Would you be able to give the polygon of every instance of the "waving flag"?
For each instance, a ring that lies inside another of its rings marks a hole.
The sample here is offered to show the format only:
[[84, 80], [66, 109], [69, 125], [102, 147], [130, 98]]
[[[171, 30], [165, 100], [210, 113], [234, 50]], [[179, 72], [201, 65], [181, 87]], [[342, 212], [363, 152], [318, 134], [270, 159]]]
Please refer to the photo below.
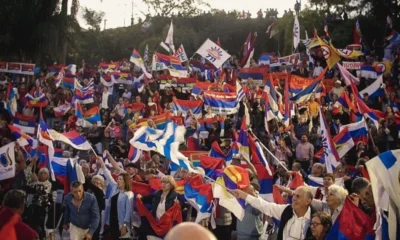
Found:
[[239, 149], [236, 143], [234, 143], [234, 144], [230, 150], [225, 154], [221, 148], [220, 147], [217, 141], [214, 141], [211, 146], [209, 156], [219, 158], [223, 158], [229, 165], [232, 160], [234, 155], [239, 153]]
[[32, 116], [28, 116], [18, 113], [17, 112], [13, 120], [13, 125], [19, 128], [23, 131], [29, 134], [33, 134], [35, 133], [36, 121], [36, 117]]
[[49, 170], [53, 181], [57, 180], [56, 179], [54, 171], [52, 167], [51, 160], [53, 159], [55, 151], [53, 144], [53, 140], [51, 136], [49, 134], [49, 130], [50, 130], [46, 124], [43, 119], [40, 119], [38, 128], [37, 135], [38, 140], [46, 146], [48, 146], [46, 148], [42, 149], [38, 146], [38, 157], [41, 151], [43, 151], [44, 156], [42, 160], [41, 158], [40, 165], [44, 167], [49, 165]]
[[12, 125], [8, 125], [8, 126], [11, 131], [11, 133], [22, 148], [23, 147], [29, 145], [30, 147], [34, 149], [37, 148], [37, 140], [32, 138], [32, 137], [23, 132], [21, 129]]
[[[152, 78], [152, 75], [149, 73], [148, 73], [143, 60], [142, 59], [139, 53], [136, 49], [133, 49], [130, 59], [130, 61], [136, 65], [137, 67], [141, 68], [143, 72], [146, 76], [148, 78]], [[145, 61], [147, 60], [148, 56], [148, 45], [146, 45], [145, 56], [146, 57]], [[146, 49], [147, 51], [147, 56], [146, 53]]]
[[230, 55], [220, 47], [209, 39], [207, 39], [203, 44], [197, 51], [196, 53], [200, 55], [206, 59], [211, 63], [217, 68], [220, 68], [225, 62], [227, 60], [230, 58]]
[[322, 52], [327, 63], [329, 69], [331, 69], [340, 61], [340, 57], [332, 47], [323, 41], [318, 37], [317, 38], [318, 40], [322, 50]]
[[167, 51], [170, 52], [174, 53], [175, 51], [174, 43], [173, 42], [173, 23], [171, 19], [171, 22], [170, 26], [166, 39], [164, 43], [167, 45], [168, 49]]
[[[333, 139], [334, 144], [339, 157], [340, 158], [342, 158], [351, 148], [355, 146], [355, 144], [348, 128], [346, 124], [344, 127], [345, 128], [341, 128], [339, 134], [336, 135]], [[324, 149], [320, 149], [314, 156], [314, 158], [318, 158], [319, 159], [323, 162], [325, 162], [323, 158], [324, 158]]]
[[84, 104], [94, 103], [94, 91], [93, 89], [89, 89], [85, 91], [83, 91], [75, 87], [74, 93], [73, 102]]
[[352, 203], [350, 199], [346, 198], [342, 209], [338, 217], [334, 223], [330, 231], [326, 237], [326, 239], [338, 240], [339, 239], [358, 239], [362, 240], [367, 239], [375, 239], [373, 238], [368, 238], [368, 233], [372, 231], [373, 225], [369, 218], [359, 207]]
[[202, 220], [207, 218], [211, 216], [212, 208], [213, 195], [212, 188], [212, 184], [205, 184], [202, 179], [200, 175], [197, 175], [191, 179], [185, 184], [184, 189], [184, 193], [185, 197], [190, 204], [198, 211], [197, 216], [195, 222], [198, 223]]
[[52, 129], [48, 129], [49, 136], [54, 140], [63, 142], [70, 145], [74, 148], [80, 150], [88, 150], [92, 149], [92, 148], [89, 142], [83, 137], [82, 137], [80, 133], [74, 130], [69, 132], [59, 133], [56, 131]]
[[182, 221], [182, 214], [180, 205], [175, 203], [175, 204], [164, 213], [158, 221], [146, 207], [141, 200], [142, 199], [136, 199], [136, 204], [138, 211], [139, 215], [146, 218], [148, 220], [151, 227], [158, 236], [163, 236], [168, 233], [168, 232], [174, 225], [174, 223], [181, 223]]
[[359, 112], [364, 115], [364, 117], [368, 118], [374, 123], [377, 128], [379, 128], [379, 118], [377, 114], [377, 112], [375, 112], [368, 107], [364, 101], [360, 96], [357, 88], [354, 83], [351, 83], [350, 85], [352, 90], [355, 97], [356, 103], [358, 106]]
[[399, 239], [400, 234], [398, 213], [400, 209], [400, 195], [398, 189], [400, 189], [400, 185], [398, 180], [400, 168], [400, 150], [394, 150], [385, 152], [370, 160], [366, 164], [370, 179], [377, 215], [379, 218], [377, 221], [377, 239]]
[[61, 83], [61, 85], [64, 89], [65, 88], [73, 90], [75, 89], [75, 81], [77, 81], [75, 76], [70, 74], [65, 74], [65, 75]]
[[294, 49], [298, 49], [297, 48], [300, 42], [300, 27], [299, 23], [298, 18], [296, 15], [295, 17], [293, 29], [293, 45]]
[[264, 153], [259, 142], [256, 142], [254, 138], [250, 135], [249, 136], [249, 146], [250, 146], [252, 162], [255, 164], [256, 163], [260, 163], [264, 166], [268, 173], [268, 174], [272, 176], [272, 172], [268, 162]]
[[54, 108], [54, 113], [56, 117], [61, 117], [65, 115], [71, 108], [71, 104], [67, 103], [65, 104], [64, 104]]
[[236, 113], [238, 110], [238, 104], [237, 93], [235, 92], [217, 92], [207, 91], [205, 92], [204, 93], [204, 104], [206, 108], [211, 107], [213, 111], [213, 113], [223, 115], [228, 115]]
[[217, 178], [216, 183], [213, 183], [213, 192], [214, 198], [219, 198], [219, 204], [232, 212], [238, 219], [238, 220], [242, 221], [245, 211], [244, 212], [245, 202], [243, 199], [238, 199], [228, 192], [227, 189], [233, 190], [238, 189], [246, 189], [250, 184], [249, 178], [248, 174], [246, 170], [242, 168], [237, 166], [229, 165], [224, 170], [222, 176]]
[[53, 66], [48, 66], [47, 69], [49, 73], [57, 73], [63, 70], [64, 69], [64, 65], [51, 65]]
[[181, 61], [177, 57], [173, 56], [170, 56], [170, 65], [169, 70], [170, 74], [174, 77], [184, 78], [188, 77], [188, 72], [186, 68], [181, 65]]
[[330, 131], [323, 114], [319, 108], [319, 112], [321, 127], [321, 131], [323, 146], [324, 153], [324, 157], [326, 168], [328, 173], [332, 173], [334, 168], [336, 168], [340, 163], [340, 159], [338, 153], [330, 135]]
[[25, 96], [26, 106], [29, 107], [43, 107], [47, 106], [48, 102], [48, 101], [45, 95], [43, 94], [37, 97], [34, 97], [30, 94], [28, 92]]
[[352, 85], [350, 84], [352, 83], [356, 83], [357, 85], [360, 81], [359, 79], [354, 76], [346, 69], [339, 63], [337, 65], [343, 78], [345, 81], [346, 86]]
[[243, 46], [243, 56], [246, 56], [249, 52], [251, 49], [251, 37], [252, 33], [250, 32]]
[[141, 127], [135, 132], [134, 137], [130, 140], [130, 144], [134, 146], [135, 148], [146, 151], [156, 151], [164, 156], [171, 161], [179, 166], [192, 172], [195, 172], [191, 166], [189, 161], [179, 150], [179, 145], [185, 141], [184, 136], [186, 130], [184, 126], [179, 126], [171, 121], [168, 121], [166, 126], [164, 130], [159, 130], [153, 129], [149, 127]]
[[131, 74], [129, 73], [116, 72], [112, 72], [111, 74], [111, 78], [115, 85], [116, 84], [123, 84], [132, 85], [133, 83], [133, 78]]
[[351, 137], [353, 140], [355, 145], [356, 144], [359, 142], [363, 142], [367, 144], [368, 142], [368, 128], [365, 121], [363, 120], [358, 122], [345, 125], [340, 127], [340, 132], [342, 132], [344, 128], [346, 128], [347, 127]]
[[207, 156], [200, 156], [200, 167], [202, 167], [205, 171], [206, 176], [213, 178], [214, 176], [215, 171], [219, 169], [222, 169], [224, 159], [222, 158], [218, 158]]
[[99, 127], [100, 126], [102, 125], [101, 120], [99, 108], [100, 107], [96, 106], [86, 111], [84, 111], [79, 103], [76, 103], [75, 110], [75, 115], [76, 115], [78, 119], [77, 124], [78, 126], [87, 127], [91, 127], [93, 123], [97, 123]]
[[343, 108], [352, 110], [354, 113], [358, 113], [358, 109], [357, 108], [351, 101], [346, 91], [343, 91], [343, 92], [336, 102], [335, 101], [334, 107], [338, 107], [342, 106]]
[[362, 97], [366, 92], [369, 96], [369, 99], [374, 100], [378, 98], [376, 97], [383, 97], [384, 95], [384, 89], [382, 88], [383, 84], [383, 75], [381, 75], [370, 85], [366, 87], [366, 88], [359, 92]]
[[174, 98], [172, 103], [172, 107], [171, 107], [175, 115], [177, 115], [177, 113], [179, 110], [182, 114], [182, 116], [186, 117], [189, 110], [190, 111], [191, 111], [196, 118], [200, 118], [202, 115], [202, 109], [203, 101], [201, 100], [180, 100], [176, 98]]
[[112, 72], [116, 71], [119, 66], [117, 65], [119, 64], [111, 63], [102, 63], [101, 65], [100, 63], [100, 68], [102, 72]]
[[308, 86], [303, 90], [299, 93], [295, 95], [296, 96], [290, 98], [290, 101], [292, 101], [296, 103], [301, 103], [309, 100], [314, 93], [316, 96], [317, 91], [321, 88], [320, 87], [321, 80], [318, 80]]
[[16, 167], [15, 160], [15, 144], [16, 143], [12, 142], [0, 148], [0, 163], [1, 161], [0, 168], [0, 181], [6, 179], [13, 178], [15, 175], [15, 165]]
[[181, 62], [189, 61], [188, 60], [188, 59], [187, 55], [183, 46], [183, 44], [181, 44], [179, 48], [176, 51], [174, 55], [175, 57], [179, 58]]
[[128, 153], [128, 157], [129, 161], [134, 163], [138, 161], [138, 159], [139, 161], [142, 153], [142, 152], [134, 147], [135, 146], [130, 145], [130, 148]]

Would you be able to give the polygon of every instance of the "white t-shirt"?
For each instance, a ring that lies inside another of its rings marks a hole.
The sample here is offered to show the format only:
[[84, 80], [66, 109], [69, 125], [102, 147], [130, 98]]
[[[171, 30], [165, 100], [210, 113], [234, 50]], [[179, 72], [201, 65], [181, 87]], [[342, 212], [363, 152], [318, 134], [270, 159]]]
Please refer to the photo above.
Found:
[[161, 199], [160, 203], [158, 205], [156, 212], [156, 216], [158, 220], [160, 219], [165, 212], [166, 211], [165, 206], [165, 198], [163, 199]]

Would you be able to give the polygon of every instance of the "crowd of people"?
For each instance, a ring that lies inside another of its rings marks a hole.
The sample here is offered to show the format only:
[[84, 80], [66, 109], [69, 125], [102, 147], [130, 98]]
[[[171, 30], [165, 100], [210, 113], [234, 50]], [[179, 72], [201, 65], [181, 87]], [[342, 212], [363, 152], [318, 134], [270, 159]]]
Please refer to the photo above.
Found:
[[[12, 83], [16, 96], [19, 113], [28, 116], [43, 117], [49, 127], [60, 132], [77, 131], [88, 140], [94, 150], [82, 151], [54, 141], [55, 146], [62, 149], [62, 158], [77, 158], [85, 180], [72, 182], [67, 193], [60, 179], [53, 179], [47, 167], [39, 167], [40, 158], [36, 155], [27, 155], [25, 147], [15, 144], [15, 177], [0, 181], [0, 229], [15, 220], [16, 239], [41, 239], [68, 231], [71, 239], [223, 239], [325, 239], [336, 222], [342, 219], [339, 217], [347, 198], [368, 216], [368, 230], [373, 233], [375, 206], [371, 185], [365, 174], [366, 163], [380, 153], [398, 148], [399, 136], [395, 119], [398, 110], [391, 103], [397, 103], [399, 98], [398, 65], [399, 57], [395, 56], [391, 74], [384, 76], [385, 94], [375, 99], [370, 99], [364, 94], [364, 101], [370, 108], [385, 112], [385, 118], [380, 119], [378, 128], [373, 124], [367, 124], [369, 135], [368, 141], [360, 141], [343, 156], [333, 172], [328, 172], [324, 163], [314, 156], [325, 144], [321, 134], [320, 110], [324, 114], [332, 137], [337, 136], [344, 125], [356, 122], [354, 108], [347, 109], [335, 103], [344, 91], [349, 91], [338, 69], [334, 68], [326, 73], [335, 83], [333, 88], [300, 104], [296, 104], [289, 125], [277, 117], [265, 122], [265, 92], [262, 86], [254, 86], [250, 80], [237, 79], [245, 93], [235, 114], [223, 116], [225, 121], [214, 121], [210, 126], [202, 120], [222, 117], [211, 108], [203, 106], [201, 117], [190, 112], [173, 112], [172, 100], [201, 100], [201, 95], [191, 95], [191, 89], [169, 83], [161, 85], [161, 80], [172, 79], [167, 70], [152, 73], [153, 79], [145, 79], [141, 70], [125, 60], [119, 62], [120, 70], [131, 73], [133, 77], [132, 84], [116, 84], [106, 87], [100, 79], [108, 76], [102, 69], [82, 63], [76, 75], [81, 85], [86, 86], [93, 78], [95, 92], [93, 103], [83, 105], [83, 112], [94, 106], [100, 107], [101, 125], [94, 121], [90, 127], [81, 127], [72, 105], [74, 92], [66, 87], [56, 87], [55, 83], [58, 73], [48, 72], [46, 66], [34, 77], [12, 74], [1, 74], [0, 98], [6, 100], [8, 82]], [[233, 196], [246, 202], [244, 218], [240, 220], [228, 209], [215, 202], [212, 217], [206, 218], [194, 225], [179, 222], [194, 222], [197, 212], [178, 190], [177, 181], [188, 181], [196, 175], [183, 169], [171, 171], [171, 161], [159, 153], [142, 151], [137, 161], [131, 162], [129, 158], [130, 140], [145, 118], [147, 127], [157, 128], [155, 118], [165, 113], [171, 121], [186, 128], [185, 139], [196, 142], [194, 147], [185, 142], [180, 145], [181, 150], [209, 151], [217, 144], [224, 153], [230, 152], [244, 120], [249, 119], [248, 128], [268, 151], [263, 152], [273, 173], [272, 180], [284, 200], [283, 204], [271, 202], [259, 196], [260, 181], [255, 163], [239, 154], [234, 156], [231, 164], [243, 167], [248, 171], [250, 184], [246, 189], [238, 189], [230, 191]], [[326, 66], [325, 60], [319, 55], [315, 55], [314, 64], [308, 64], [307, 60], [294, 64], [282, 65], [278, 71], [308, 78], [318, 77]], [[16, 140], [8, 126], [13, 123], [13, 115], [0, 103], [0, 147]], [[28, 93], [32, 95], [38, 90], [46, 96], [48, 103], [44, 108], [27, 107], [25, 97]], [[161, 188], [149, 195], [138, 194], [134, 183], [149, 184], [152, 179], [161, 179]], [[210, 81], [214, 91], [223, 91], [224, 87], [216, 79], [206, 80], [203, 73], [192, 70], [191, 75], [201, 82]], [[224, 70], [228, 76], [242, 68], [233, 56]], [[54, 108], [65, 104], [71, 104], [72, 108], [62, 116], [55, 116]], [[284, 97], [285, 79], [278, 79], [275, 89]], [[376, 79], [361, 78], [358, 87], [360, 91]], [[304, 184], [293, 189], [293, 178], [296, 174], [303, 179]], [[137, 213], [142, 202], [152, 214], [145, 216]], [[366, 64], [371, 64], [377, 57], [369, 56], [361, 60]], [[321, 178], [321, 186], [317, 187], [310, 182]], [[236, 79], [228, 79], [225, 84], [236, 85]], [[152, 218], [165, 225], [155, 227]], [[178, 216], [171, 214], [176, 207], [180, 209]], [[258, 67], [253, 59], [251, 67]], [[22, 218], [13, 219], [15, 213]], [[351, 100], [354, 104], [354, 96], [349, 94]], [[145, 86], [139, 89], [138, 84]]]

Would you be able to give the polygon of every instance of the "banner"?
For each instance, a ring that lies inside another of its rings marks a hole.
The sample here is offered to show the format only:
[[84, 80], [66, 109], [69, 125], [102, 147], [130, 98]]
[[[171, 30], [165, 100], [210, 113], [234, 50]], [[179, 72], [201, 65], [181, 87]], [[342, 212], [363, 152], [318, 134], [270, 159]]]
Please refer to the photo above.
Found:
[[236, 113], [238, 110], [237, 93], [235, 92], [215, 92], [208, 91], [204, 92], [204, 102], [205, 108], [210, 107], [212, 108], [213, 113], [223, 115], [228, 115]]
[[268, 71], [269, 66], [267, 65], [263, 65], [263, 66], [255, 68], [241, 68], [240, 71], [239, 75], [241, 78], [243, 82], [247, 82], [249, 80], [255, 80], [254, 83], [255, 85], [260, 86], [264, 85], [264, 73], [265, 75]]
[[217, 68], [221, 67], [224, 63], [224, 62], [230, 58], [230, 55], [220, 47], [209, 39], [207, 39], [203, 44], [196, 52], [198, 54], [205, 58]]
[[342, 64], [342, 65], [345, 69], [352, 70], [360, 70], [363, 64], [361, 63], [363, 62], [347, 62], [343, 61]]
[[171, 76], [163, 75], [167, 77], [167, 79], [160, 79], [160, 89], [164, 89], [166, 84], [168, 84], [175, 88], [177, 87], [181, 87], [183, 88], [181, 89], [186, 91], [192, 89], [196, 83], [197, 79], [196, 77], [188, 78], [175, 78]]
[[23, 63], [5, 62], [0, 62], [0, 72], [11, 73], [21, 74], [30, 75], [34, 75], [35, 64]]
[[175, 57], [179, 58], [181, 62], [189, 61], [188, 60], [188, 59], [187, 55], [183, 46], [183, 44], [181, 44], [179, 48], [176, 51], [174, 55]]
[[0, 148], [0, 181], [2, 180], [11, 178], [15, 176], [15, 152], [14, 147], [15, 149], [15, 144], [16, 143], [12, 142], [8, 144], [7, 145]]
[[193, 113], [192, 114], [196, 117], [196, 119], [201, 117], [202, 115], [202, 111], [203, 101], [201, 100], [180, 100], [175, 98], [173, 99], [172, 110], [176, 116], [179, 110], [181, 112], [183, 117], [186, 117], [189, 110]]

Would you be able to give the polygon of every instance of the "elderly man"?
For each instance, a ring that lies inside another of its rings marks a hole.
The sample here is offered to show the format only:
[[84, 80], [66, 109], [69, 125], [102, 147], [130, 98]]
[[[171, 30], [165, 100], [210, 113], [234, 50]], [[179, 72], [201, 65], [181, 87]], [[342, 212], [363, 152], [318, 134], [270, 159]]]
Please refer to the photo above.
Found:
[[87, 240], [91, 240], [93, 235], [98, 227], [100, 221], [100, 217], [98, 204], [95, 196], [87, 192], [84, 192], [83, 186], [79, 181], [75, 181], [71, 183], [71, 192], [65, 196], [64, 205], [65, 203], [64, 222], [64, 230], [70, 230], [70, 239], [76, 240], [85, 238]]
[[278, 239], [292, 240], [310, 238], [312, 235], [309, 228], [311, 217], [315, 211], [310, 205], [313, 199], [312, 193], [309, 187], [301, 186], [294, 191], [293, 196], [292, 204], [280, 204], [270, 203], [260, 198], [254, 197], [240, 190], [235, 190], [231, 193], [236, 197], [244, 199], [248, 203], [268, 216], [280, 220], [280, 224], [278, 234]]

